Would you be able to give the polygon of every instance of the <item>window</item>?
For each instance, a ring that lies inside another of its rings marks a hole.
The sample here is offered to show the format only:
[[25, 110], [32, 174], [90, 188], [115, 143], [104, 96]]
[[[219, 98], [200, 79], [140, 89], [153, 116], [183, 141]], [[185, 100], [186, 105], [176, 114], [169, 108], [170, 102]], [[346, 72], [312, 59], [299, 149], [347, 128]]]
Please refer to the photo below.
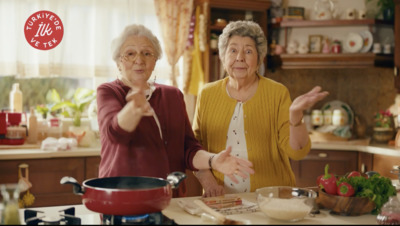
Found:
[[[163, 43], [160, 29], [152, 0], [145, 0], [37, 0], [33, 1], [25, 0], [0, 0], [0, 35], [0, 66], [0, 87], [7, 94], [11, 89], [12, 83], [17, 82], [21, 83], [21, 89], [24, 94], [24, 110], [28, 111], [30, 106], [43, 103], [44, 96], [42, 91], [48, 88], [56, 88], [62, 89], [74, 89], [78, 86], [87, 86], [94, 89], [101, 83], [116, 79], [119, 72], [111, 56], [110, 44], [113, 38], [117, 37], [126, 25], [139, 22], [149, 28], [158, 37], [163, 49]], [[64, 27], [64, 35], [62, 41], [56, 48], [46, 51], [34, 49], [26, 41], [23, 28], [26, 21], [31, 14], [43, 10], [47, 10], [59, 15]], [[153, 76], [156, 75], [158, 83], [170, 84], [169, 75], [170, 68], [165, 55], [158, 61]], [[1, 95], [0, 100], [0, 107], [3, 109], [8, 107], [8, 95]], [[32, 96], [33, 90], [39, 91], [38, 95]]]

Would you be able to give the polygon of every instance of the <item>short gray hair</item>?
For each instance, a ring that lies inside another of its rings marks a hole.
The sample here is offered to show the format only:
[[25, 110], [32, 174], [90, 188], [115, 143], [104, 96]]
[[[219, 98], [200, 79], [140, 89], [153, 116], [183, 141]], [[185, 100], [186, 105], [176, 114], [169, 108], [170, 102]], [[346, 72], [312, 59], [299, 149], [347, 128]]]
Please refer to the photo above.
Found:
[[126, 26], [122, 33], [116, 38], [112, 41], [111, 45], [112, 57], [115, 62], [118, 63], [118, 59], [120, 55], [120, 49], [121, 47], [128, 37], [133, 36], [143, 36], [149, 39], [153, 46], [155, 51], [155, 58], [160, 59], [162, 55], [162, 50], [158, 38], [148, 29], [145, 26], [137, 24], [133, 24], [131, 25]]
[[227, 48], [229, 39], [235, 35], [243, 37], [250, 37], [255, 41], [255, 45], [258, 53], [258, 66], [260, 66], [264, 59], [267, 53], [267, 41], [263, 31], [260, 26], [256, 23], [252, 21], [245, 21], [240, 20], [238, 21], [230, 22], [223, 30], [221, 35], [219, 37], [218, 42], [219, 56], [222, 62], [224, 61], [225, 55]]

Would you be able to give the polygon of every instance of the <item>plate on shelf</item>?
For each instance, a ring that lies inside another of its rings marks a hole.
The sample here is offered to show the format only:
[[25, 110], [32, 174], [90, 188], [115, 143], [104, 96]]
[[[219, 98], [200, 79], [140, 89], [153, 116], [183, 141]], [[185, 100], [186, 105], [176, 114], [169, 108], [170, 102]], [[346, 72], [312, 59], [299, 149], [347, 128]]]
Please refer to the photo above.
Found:
[[342, 112], [344, 116], [346, 124], [347, 125], [353, 126], [354, 120], [354, 113], [350, 106], [347, 104], [343, 102], [338, 100], [334, 100], [334, 101], [329, 102], [324, 105], [323, 106], [321, 109], [323, 111], [327, 110], [331, 110], [332, 112], [337, 109], [340, 109]]
[[373, 37], [371, 32], [367, 30], [364, 30], [359, 33], [363, 39], [363, 45], [360, 51], [362, 53], [370, 52], [368, 51], [371, 49], [373, 41]]
[[363, 45], [363, 41], [364, 41], [360, 34], [352, 32], [350, 32], [346, 37], [345, 41], [344, 42], [343, 47], [346, 52], [354, 53], [358, 52], [362, 49]]

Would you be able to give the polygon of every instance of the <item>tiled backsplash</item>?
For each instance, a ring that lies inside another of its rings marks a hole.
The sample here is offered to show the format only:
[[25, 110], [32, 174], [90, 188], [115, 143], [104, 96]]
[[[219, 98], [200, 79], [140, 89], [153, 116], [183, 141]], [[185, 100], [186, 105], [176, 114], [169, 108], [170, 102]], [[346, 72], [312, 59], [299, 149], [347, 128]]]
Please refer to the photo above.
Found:
[[316, 104], [312, 109], [319, 109], [326, 103], [333, 100], [339, 100], [349, 104], [355, 114], [362, 118], [367, 123], [367, 134], [372, 134], [373, 120], [374, 114], [381, 109], [388, 109], [394, 102], [397, 91], [394, 87], [394, 83], [393, 68], [384, 68], [375, 67], [363, 69], [327, 69], [323, 70], [319, 69], [301, 70], [277, 70], [273, 72], [268, 71], [266, 76], [283, 84], [289, 89], [293, 101], [298, 96], [311, 90], [313, 86], [320, 85], [324, 90], [329, 91], [330, 95], [324, 100]]
[[[372, 134], [373, 120], [374, 114], [381, 109], [387, 109], [393, 104], [396, 94], [396, 90], [394, 86], [393, 68], [380, 68], [376, 67], [364, 69], [337, 69], [283, 70], [279, 69], [274, 72], [267, 71], [267, 77], [275, 80], [287, 86], [291, 94], [292, 100], [298, 96], [309, 91], [314, 86], [319, 85], [325, 90], [329, 91], [330, 95], [324, 100], [316, 104], [312, 109], [317, 109], [322, 107], [326, 103], [333, 100], [339, 100], [348, 104], [359, 117], [367, 123], [367, 134]], [[0, 77], [0, 89], [4, 92], [0, 97], [0, 107], [3, 109], [9, 107], [9, 93], [13, 83], [19, 82], [23, 94], [24, 110], [27, 111], [29, 106], [46, 103], [45, 96], [48, 90], [55, 87], [62, 97], [67, 93], [76, 89], [80, 82], [75, 79], [64, 78], [28, 79], [16, 79], [13, 77]]]

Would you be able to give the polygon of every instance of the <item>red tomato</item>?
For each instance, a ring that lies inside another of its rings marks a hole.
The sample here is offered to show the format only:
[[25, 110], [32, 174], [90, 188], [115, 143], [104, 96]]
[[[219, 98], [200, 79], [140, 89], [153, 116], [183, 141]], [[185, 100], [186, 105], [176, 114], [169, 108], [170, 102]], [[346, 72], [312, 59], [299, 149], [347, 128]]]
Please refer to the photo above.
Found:
[[361, 173], [357, 171], [354, 171], [350, 172], [347, 176], [347, 178], [354, 177], [362, 176], [361, 175]]

